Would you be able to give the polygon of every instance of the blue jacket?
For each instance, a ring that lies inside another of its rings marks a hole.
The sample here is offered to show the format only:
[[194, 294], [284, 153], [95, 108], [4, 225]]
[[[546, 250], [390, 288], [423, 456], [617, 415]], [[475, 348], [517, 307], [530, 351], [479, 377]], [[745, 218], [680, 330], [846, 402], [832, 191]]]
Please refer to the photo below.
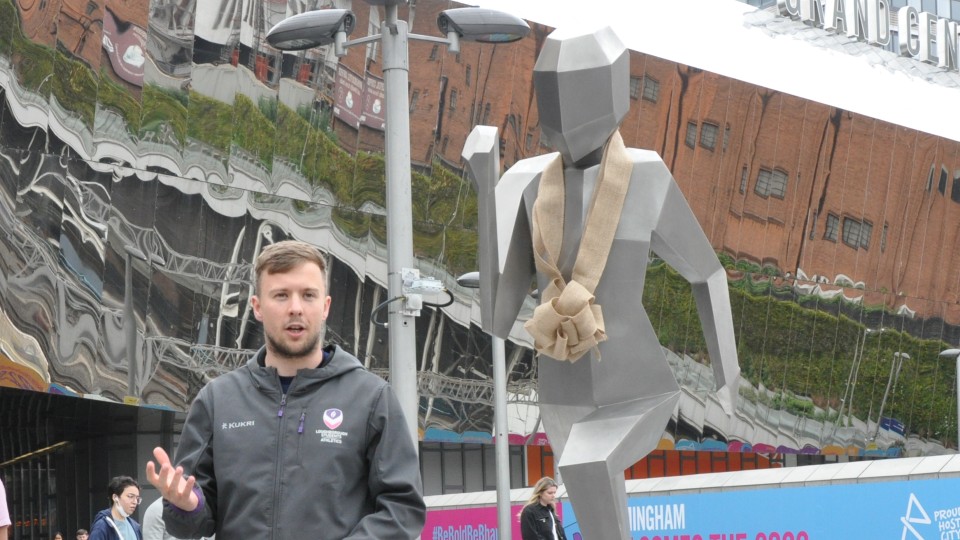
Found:
[[[92, 524], [89, 535], [89, 540], [123, 540], [120, 536], [111, 513], [111, 509], [108, 508], [97, 513]], [[142, 532], [140, 524], [130, 516], [126, 519], [132, 526], [138, 540], [142, 540]]]

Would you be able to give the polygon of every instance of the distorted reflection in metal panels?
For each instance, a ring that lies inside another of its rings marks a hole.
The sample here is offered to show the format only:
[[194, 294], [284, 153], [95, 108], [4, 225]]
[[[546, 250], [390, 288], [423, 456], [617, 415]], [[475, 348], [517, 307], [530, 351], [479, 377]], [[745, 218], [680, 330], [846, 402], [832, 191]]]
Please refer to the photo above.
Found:
[[[326, 337], [353, 352], [375, 373], [388, 374], [387, 330], [371, 322], [371, 310], [385, 299], [386, 245], [383, 164], [383, 83], [376, 41], [337, 59], [327, 47], [285, 55], [267, 46], [263, 35], [301, 3], [158, 0], [17, 3], [0, 0], [0, 211], [1, 385], [184, 411], [205, 381], [241, 364], [263, 341], [249, 304], [252, 262], [264, 246], [289, 237], [310, 241], [330, 254], [332, 306]], [[713, 381], [689, 289], [656, 257], [650, 265], [644, 302], [685, 394], [663, 438], [663, 447], [791, 452], [894, 455], [935, 453], [956, 444], [955, 373], [936, 353], [960, 340], [960, 271], [956, 222], [960, 213], [960, 142], [635, 51], [631, 53], [631, 108], [621, 128], [627, 146], [657, 150], [668, 164], [728, 271], [744, 382], [736, 415], [728, 420], [711, 393]], [[410, 110], [415, 253], [422, 273], [445, 281], [457, 301], [445, 310], [426, 309], [417, 322], [421, 425], [423, 440], [490, 442], [493, 394], [489, 338], [479, 331], [474, 291], [457, 287], [455, 277], [476, 268], [476, 201], [458, 156], [473, 125], [497, 125], [504, 167], [551, 150], [541, 144], [531, 76], [539, 45], [551, 29], [534, 23], [530, 37], [510, 46], [464, 43], [456, 56], [435, 43], [411, 42]], [[536, 402], [536, 364], [526, 335], [518, 330], [507, 345], [511, 442], [543, 444]], [[403, 10], [415, 33], [436, 35], [435, 17], [454, 2], [422, 0]], [[381, 14], [365, 2], [320, 1], [320, 7], [349, 7], [358, 15], [354, 37], [381, 32]]]

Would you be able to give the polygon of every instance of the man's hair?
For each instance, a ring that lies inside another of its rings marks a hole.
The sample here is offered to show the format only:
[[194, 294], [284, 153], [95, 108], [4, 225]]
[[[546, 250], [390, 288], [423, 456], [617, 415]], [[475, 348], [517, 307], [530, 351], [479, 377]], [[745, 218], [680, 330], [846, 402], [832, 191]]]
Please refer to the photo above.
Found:
[[131, 486], [135, 487], [139, 490], [140, 486], [136, 480], [129, 476], [118, 476], [111, 479], [111, 480], [108, 486], [109, 495], [112, 497], [121, 495], [126, 488]]
[[89, 534], [87, 530], [80, 528], [82, 529], [78, 529], [75, 534], [78, 536], [80, 535], [84, 535]]
[[318, 248], [305, 242], [293, 240], [288, 240], [275, 243], [264, 248], [258, 257], [255, 264], [255, 292], [259, 294], [261, 278], [264, 273], [270, 274], [287, 272], [304, 263], [314, 263], [319, 267], [325, 279], [326, 273], [326, 262], [324, 256]]

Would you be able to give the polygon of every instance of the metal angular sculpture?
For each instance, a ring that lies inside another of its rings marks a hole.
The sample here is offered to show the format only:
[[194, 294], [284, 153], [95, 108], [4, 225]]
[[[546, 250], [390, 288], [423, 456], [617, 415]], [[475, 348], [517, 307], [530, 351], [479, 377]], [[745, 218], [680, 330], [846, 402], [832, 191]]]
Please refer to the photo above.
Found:
[[[539, 366], [539, 402], [543, 422], [585, 539], [630, 539], [623, 471], [655, 448], [680, 398], [680, 390], [642, 304], [644, 281], [651, 249], [691, 283], [715, 375], [719, 403], [731, 415], [740, 379], [726, 276], [721, 264], [669, 170], [656, 152], [627, 148], [629, 177], [623, 206], [602, 275], [593, 292], [596, 304], [602, 306], [606, 337], [577, 361], [561, 362], [541, 352]], [[555, 260], [565, 283], [570, 283], [593, 202], [605, 148], [620, 140], [616, 130], [629, 110], [629, 53], [612, 30], [606, 28], [590, 32], [555, 31], [547, 38], [533, 72], [543, 136], [562, 156], [562, 241]], [[557, 153], [518, 161], [498, 182], [499, 158], [497, 128], [477, 126], [467, 139], [463, 153], [479, 196], [481, 311], [483, 329], [503, 338], [510, 333], [534, 275], [542, 293], [554, 282], [535, 262], [536, 251], [534, 210], [546, 169], [557, 159]]]

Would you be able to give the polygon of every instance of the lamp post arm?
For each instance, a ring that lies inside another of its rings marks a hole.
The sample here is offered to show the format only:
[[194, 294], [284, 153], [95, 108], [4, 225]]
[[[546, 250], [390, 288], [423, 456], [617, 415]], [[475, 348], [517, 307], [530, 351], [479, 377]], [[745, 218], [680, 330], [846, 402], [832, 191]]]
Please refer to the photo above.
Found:
[[448, 46], [452, 44], [451, 40], [447, 38], [427, 35], [419, 34], [408, 34], [408, 38], [412, 40], [421, 41], [432, 42], [444, 44]]
[[[346, 41], [336, 44], [339, 51], [342, 51], [351, 47], [383, 40], [384, 33], [378, 33]], [[420, 34], [407, 33], [405, 37], [409, 40], [431, 42], [443, 44], [452, 47], [457, 44], [455, 41], [447, 38]], [[346, 52], [338, 52], [337, 56], [344, 56]], [[460, 51], [451, 49], [452, 52], [458, 52]], [[395, 34], [395, 32], [390, 33]]]
[[342, 48], [348, 48], [353, 46], [382, 40], [382, 34], [374, 34], [355, 39], [346, 41], [342, 43]]

